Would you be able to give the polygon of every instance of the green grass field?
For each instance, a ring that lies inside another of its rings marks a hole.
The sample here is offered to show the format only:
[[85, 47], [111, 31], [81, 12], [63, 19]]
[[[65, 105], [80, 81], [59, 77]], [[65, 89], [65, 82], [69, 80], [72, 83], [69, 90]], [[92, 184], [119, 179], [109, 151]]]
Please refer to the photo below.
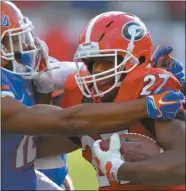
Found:
[[74, 186], [76, 190], [98, 190], [98, 185], [96, 177], [96, 173], [94, 169], [82, 156], [81, 150], [80, 149], [76, 151], [69, 154], [68, 155], [68, 161], [69, 175], [71, 176]]

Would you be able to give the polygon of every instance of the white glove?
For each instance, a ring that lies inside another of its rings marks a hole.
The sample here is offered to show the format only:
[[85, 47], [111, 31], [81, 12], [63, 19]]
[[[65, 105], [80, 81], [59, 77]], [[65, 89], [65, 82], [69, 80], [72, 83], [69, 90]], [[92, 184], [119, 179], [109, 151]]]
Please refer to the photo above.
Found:
[[51, 71], [45, 71], [47, 72], [43, 72], [37, 75], [35, 75], [33, 80], [34, 86], [37, 92], [41, 93], [46, 94], [53, 92], [54, 88], [52, 75]]
[[99, 169], [105, 174], [106, 174], [111, 181], [118, 181], [117, 175], [119, 167], [126, 161], [122, 160], [122, 156], [120, 152], [121, 144], [119, 135], [116, 133], [114, 133], [111, 137], [110, 139], [109, 150], [105, 152], [100, 147], [100, 142], [101, 144], [102, 140], [97, 140], [93, 145], [93, 149], [95, 156], [95, 160], [97, 164]]
[[36, 47], [40, 49], [41, 50], [41, 54], [44, 59], [48, 65], [49, 53], [49, 49], [47, 45], [44, 41], [39, 39], [40, 38], [35, 37], [34, 40]]
[[[40, 73], [35, 75], [33, 78], [34, 85], [37, 92], [42, 93], [50, 93], [54, 90], [53, 79], [51, 71], [49, 67], [48, 61], [49, 59], [48, 52], [48, 48], [45, 42], [37, 38], [35, 38], [35, 44], [37, 48], [40, 48], [41, 52], [41, 57], [40, 62], [45, 62], [45, 63], [43, 64], [47, 66], [46, 71], [44, 71]], [[43, 63], [39, 63], [41, 64]]]

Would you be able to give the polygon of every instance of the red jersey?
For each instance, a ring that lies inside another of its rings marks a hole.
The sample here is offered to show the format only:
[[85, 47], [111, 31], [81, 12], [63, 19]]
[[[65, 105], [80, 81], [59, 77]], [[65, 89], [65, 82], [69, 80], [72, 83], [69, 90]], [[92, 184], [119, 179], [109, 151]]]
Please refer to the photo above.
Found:
[[[180, 90], [181, 86], [177, 79], [171, 74], [161, 69], [149, 68], [150, 69], [142, 69], [136, 70], [128, 74], [121, 84], [120, 88], [114, 102], [122, 102], [137, 99], [141, 97], [156, 93], [162, 88], [170, 88], [176, 90]], [[163, 188], [154, 186], [135, 185], [130, 182], [125, 181], [115, 182], [110, 182], [107, 176], [103, 175], [98, 169], [93, 155], [92, 148], [94, 141], [100, 139], [105, 140], [109, 138], [113, 133], [108, 133], [106, 134], [100, 134], [92, 136], [91, 135], [83, 136], [81, 140], [82, 144], [83, 157], [92, 164], [95, 168], [97, 172], [97, 177], [99, 184], [99, 189], [102, 190], [164, 190]], [[75, 73], [72, 73], [68, 78], [65, 85], [65, 92], [62, 105], [63, 108], [69, 107], [83, 103], [83, 96], [80, 91], [75, 81], [74, 77]], [[119, 134], [130, 132], [142, 134], [153, 138], [152, 133], [140, 122], [134, 124], [128, 129], [119, 132]], [[86, 71], [82, 71], [82, 75], [86, 74]]]

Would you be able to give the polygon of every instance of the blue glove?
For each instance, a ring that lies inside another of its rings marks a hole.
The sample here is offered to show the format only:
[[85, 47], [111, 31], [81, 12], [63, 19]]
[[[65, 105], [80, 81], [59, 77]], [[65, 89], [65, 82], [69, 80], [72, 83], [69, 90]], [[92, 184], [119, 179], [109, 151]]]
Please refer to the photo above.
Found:
[[173, 48], [172, 47], [168, 47], [166, 48], [160, 49], [155, 55], [153, 59], [154, 61], [155, 67], [162, 68], [163, 68], [168, 71], [172, 73], [179, 81], [182, 84], [182, 86], [185, 80], [184, 72], [182, 64], [178, 61], [174, 59], [174, 58], [170, 56], [170, 54], [173, 50]]
[[156, 95], [151, 95], [146, 97], [146, 105], [147, 109], [148, 117], [155, 119], [166, 120], [170, 119], [174, 119], [179, 111], [180, 107], [181, 107], [184, 96], [181, 92], [176, 92], [178, 91], [164, 89], [164, 90], [159, 91]]

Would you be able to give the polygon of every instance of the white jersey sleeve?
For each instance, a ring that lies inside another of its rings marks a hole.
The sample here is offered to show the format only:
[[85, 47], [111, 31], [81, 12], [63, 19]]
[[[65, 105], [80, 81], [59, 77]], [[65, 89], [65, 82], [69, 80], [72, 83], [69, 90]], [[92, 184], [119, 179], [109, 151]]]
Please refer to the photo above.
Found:
[[[72, 73], [77, 71], [75, 62], [63, 61], [59, 61], [56, 59], [52, 57], [49, 57], [48, 66], [49, 71], [44, 72], [39, 75], [35, 76], [33, 80], [35, 87], [36, 90], [41, 93], [49, 93], [54, 91], [63, 90], [64, 88], [64, 84], [67, 77], [69, 75]], [[81, 62], [78, 63], [80, 69], [81, 68], [85, 67], [84, 63], [82, 62]]]
[[[57, 62], [55, 63], [50, 63], [51, 67], [56, 67], [56, 69], [54, 69], [51, 71], [52, 75], [53, 83], [54, 87], [54, 91], [65, 89], [64, 88], [65, 81], [69, 74], [70, 75], [72, 73], [77, 71], [75, 62]], [[84, 62], [79, 62], [78, 65], [79, 63], [79, 68], [82, 68], [86, 66], [82, 63]]]

